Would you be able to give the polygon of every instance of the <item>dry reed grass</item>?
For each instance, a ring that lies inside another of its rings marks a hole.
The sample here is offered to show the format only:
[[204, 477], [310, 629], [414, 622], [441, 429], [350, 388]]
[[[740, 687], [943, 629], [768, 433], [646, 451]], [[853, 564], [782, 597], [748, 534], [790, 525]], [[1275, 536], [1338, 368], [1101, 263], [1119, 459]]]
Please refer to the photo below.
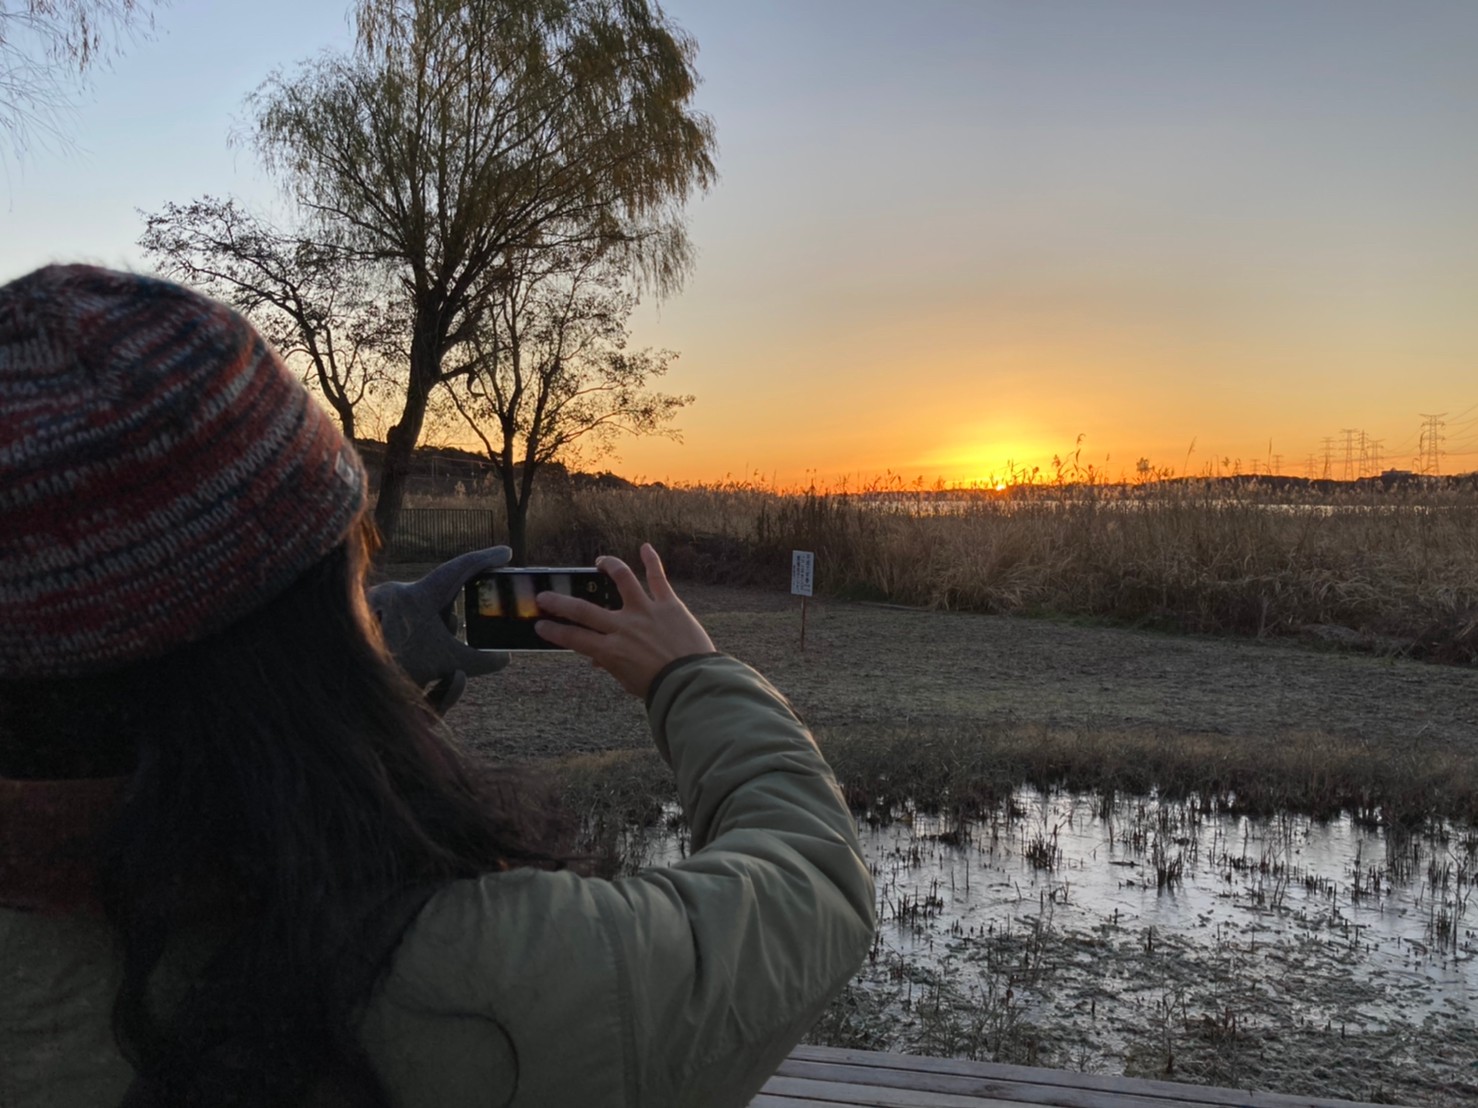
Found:
[[974, 490], [926, 490], [893, 483], [862, 489], [779, 491], [757, 483], [572, 490], [536, 499], [529, 522], [530, 547], [539, 561], [591, 561], [599, 552], [633, 553], [648, 538], [663, 550], [674, 576], [713, 583], [785, 588], [791, 549], [815, 551], [818, 590], [831, 595], [927, 607], [1078, 618], [1190, 632], [1263, 636], [1342, 629], [1345, 641], [1441, 661], [1467, 663], [1478, 660], [1478, 486], [1363, 487], [1330, 494], [1248, 483], [1185, 481], [1109, 487], [1086, 485], [1025, 486], [999, 494]]

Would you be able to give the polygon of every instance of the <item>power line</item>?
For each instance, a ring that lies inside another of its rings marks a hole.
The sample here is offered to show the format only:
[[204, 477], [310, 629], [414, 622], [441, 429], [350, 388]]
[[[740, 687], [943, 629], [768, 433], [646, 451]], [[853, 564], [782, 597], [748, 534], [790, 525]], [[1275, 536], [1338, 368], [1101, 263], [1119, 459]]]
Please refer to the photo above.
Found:
[[[1453, 419], [1458, 421], [1462, 420], [1471, 413], [1478, 413], [1478, 404], [1474, 404], [1455, 415]], [[1475, 420], [1478, 420], [1478, 416], [1475, 416]]]

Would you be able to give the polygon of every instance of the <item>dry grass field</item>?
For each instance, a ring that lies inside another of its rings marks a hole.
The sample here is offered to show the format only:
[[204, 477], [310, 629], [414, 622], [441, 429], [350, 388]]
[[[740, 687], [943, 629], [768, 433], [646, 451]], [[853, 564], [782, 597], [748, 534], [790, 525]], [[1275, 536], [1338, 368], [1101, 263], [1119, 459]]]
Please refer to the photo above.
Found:
[[[860, 810], [907, 804], [969, 816], [1019, 784], [1141, 794], [1153, 789], [1220, 800], [1254, 814], [1288, 810], [1326, 816], [1345, 808], [1369, 819], [1416, 821], [1432, 816], [1478, 821], [1478, 670], [1274, 640], [1219, 638], [970, 613], [916, 611], [864, 602], [828, 600], [810, 603], [805, 648], [801, 648], [799, 600], [781, 591], [688, 584], [678, 586], [721, 648], [757, 666], [787, 695], [812, 728]], [[503, 673], [474, 683], [447, 721], [461, 739], [493, 760], [557, 766], [567, 794], [578, 811], [634, 816], [671, 797], [667, 778], [652, 752], [641, 707], [584, 660], [558, 652], [518, 654]]]
[[818, 592], [833, 597], [982, 613], [1045, 615], [1141, 628], [1262, 638], [1300, 636], [1439, 661], [1469, 663], [1478, 660], [1478, 481], [1318, 487], [1300, 483], [1183, 481], [1107, 487], [1085, 484], [1026, 486], [1010, 490], [931, 490], [899, 484], [783, 493], [757, 484], [554, 490], [536, 499], [530, 520], [530, 556], [544, 563], [588, 562], [601, 552], [632, 554], [644, 539], [658, 544], [678, 580], [785, 588], [791, 549], [815, 552]]
[[[535, 499], [529, 546], [537, 562], [586, 564], [603, 552], [632, 555], [649, 538], [722, 647], [756, 663], [786, 691], [821, 735], [859, 805], [921, 804], [967, 815], [1018, 784], [1230, 797], [1246, 812], [1358, 813], [1367, 818], [1478, 817], [1478, 486], [1459, 482], [1314, 489], [1243, 482], [1169, 482], [1117, 488], [1059, 484], [996, 492], [885, 487], [783, 494], [757, 485], [562, 489]], [[602, 793], [619, 806], [621, 765], [647, 747], [642, 723], [598, 677], [569, 658], [524, 655], [505, 676], [476, 686], [457, 717], [471, 742], [499, 759], [629, 752], [593, 763]], [[799, 652], [799, 601], [787, 592], [791, 549], [815, 551], [818, 581], [805, 652]], [[639, 760], [629, 767], [638, 794], [654, 777]]]

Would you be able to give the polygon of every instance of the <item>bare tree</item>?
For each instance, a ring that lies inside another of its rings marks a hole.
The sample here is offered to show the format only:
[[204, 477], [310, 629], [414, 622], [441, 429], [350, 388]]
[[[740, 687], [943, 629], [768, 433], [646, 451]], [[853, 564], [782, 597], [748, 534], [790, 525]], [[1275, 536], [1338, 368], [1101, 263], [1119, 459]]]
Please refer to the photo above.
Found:
[[[650, 0], [360, 0], [357, 11], [358, 42], [351, 56], [322, 56], [291, 76], [275, 74], [253, 95], [250, 140], [305, 215], [307, 237], [337, 244], [357, 262], [394, 279], [404, 298], [409, 322], [402, 413], [389, 430], [376, 517], [383, 533], [394, 531], [411, 462], [432, 393], [446, 381], [448, 356], [472, 345], [511, 278], [514, 258], [575, 247], [594, 248], [660, 293], [678, 287], [692, 259], [680, 213], [689, 193], [712, 182], [714, 139], [708, 118], [692, 110], [695, 46]], [[451, 362], [462, 365], [473, 355], [459, 352]]]
[[447, 392], [486, 452], [503, 491], [515, 564], [527, 563], [527, 514], [537, 474], [549, 462], [574, 460], [576, 453], [608, 454], [619, 435], [678, 434], [669, 423], [693, 398], [650, 391], [649, 383], [665, 374], [674, 354], [668, 351], [629, 350], [627, 322], [637, 299], [623, 284], [621, 271], [597, 248], [517, 256], [500, 288], [499, 300], [484, 318], [467, 364], [449, 369]]
[[139, 242], [165, 275], [195, 286], [247, 314], [287, 361], [305, 364], [305, 382], [317, 388], [337, 414], [346, 437], [354, 439], [359, 429], [357, 414], [365, 399], [398, 399], [395, 365], [404, 363], [407, 320], [398, 303], [398, 290], [333, 243], [285, 233], [241, 208], [235, 201], [206, 197], [183, 206], [168, 203], [160, 213], [146, 216], [146, 229]]
[[57, 118], [69, 110], [72, 93], [101, 59], [117, 48], [118, 39], [153, 29], [148, 0], [0, 0], [0, 131], [8, 134], [10, 148], [23, 155], [36, 134], [59, 141], [64, 136]]

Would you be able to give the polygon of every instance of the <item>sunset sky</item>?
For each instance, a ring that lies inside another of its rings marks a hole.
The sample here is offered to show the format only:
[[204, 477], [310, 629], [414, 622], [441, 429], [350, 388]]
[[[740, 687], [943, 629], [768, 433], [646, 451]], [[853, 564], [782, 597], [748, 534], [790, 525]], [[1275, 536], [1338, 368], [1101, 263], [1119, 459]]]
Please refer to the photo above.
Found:
[[[681, 352], [663, 387], [699, 397], [678, 419], [685, 441], [627, 440], [608, 466], [628, 476], [681, 481], [868, 482], [886, 471], [910, 481], [983, 482], [1073, 451], [1110, 477], [1133, 472], [1137, 458], [1181, 473], [1229, 464], [1301, 475], [1331, 452], [1333, 477], [1344, 475], [1346, 430], [1378, 442], [1381, 467], [1416, 468], [1423, 414], [1443, 414], [1441, 471], [1478, 470], [1478, 2], [1456, 0], [670, 0], [664, 10], [699, 41], [700, 101], [718, 128], [720, 183], [690, 208], [699, 265], [680, 295], [639, 312], [636, 342]], [[136, 43], [95, 81], [69, 125], [78, 149], [7, 153], [0, 195], [0, 281], [55, 259], [144, 268], [138, 213], [210, 193], [266, 205], [274, 193], [247, 150], [227, 147], [231, 122], [268, 71], [351, 41], [342, 2], [265, 0], [233, 5], [178, 0], [158, 10], [156, 38]]]

